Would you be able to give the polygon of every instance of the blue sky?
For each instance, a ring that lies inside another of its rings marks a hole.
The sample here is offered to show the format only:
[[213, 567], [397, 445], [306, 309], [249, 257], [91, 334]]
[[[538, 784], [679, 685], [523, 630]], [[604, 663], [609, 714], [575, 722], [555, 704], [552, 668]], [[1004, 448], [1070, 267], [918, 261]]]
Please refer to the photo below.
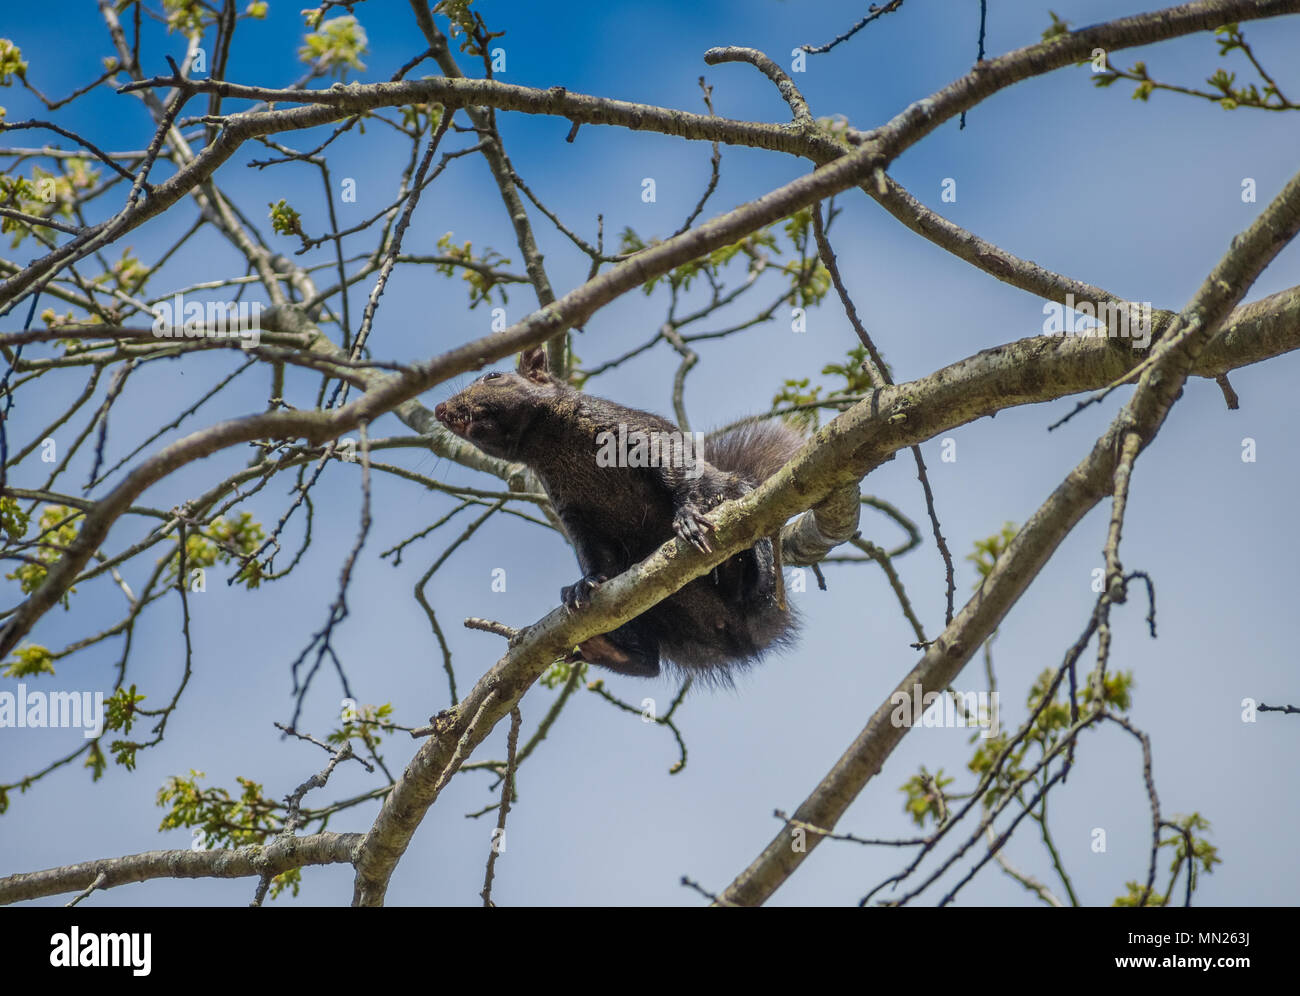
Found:
[[[1300, 810], [1288, 772], [1299, 732], [1284, 716], [1242, 724], [1240, 700], [1298, 701], [1289, 621], [1296, 590], [1297, 356], [1286, 356], [1233, 374], [1242, 409], [1228, 412], [1214, 383], [1195, 380], [1137, 467], [1123, 550], [1125, 567], [1149, 571], [1158, 589], [1159, 639], [1149, 639], [1137, 600], [1116, 615], [1112, 666], [1135, 672], [1133, 721], [1154, 739], [1154, 771], [1164, 814], [1202, 812], [1225, 864], [1200, 884], [1205, 906], [1293, 903], [1300, 867], [1286, 860]], [[794, 810], [914, 661], [913, 637], [878, 569], [828, 567], [829, 590], [798, 596], [807, 624], [798, 648], [741, 678], [735, 690], [694, 693], [679, 715], [690, 762], [675, 776], [672, 737], [582, 691], [523, 770], [493, 893], [501, 904], [697, 904], [681, 875], [721, 890], [777, 830], [773, 809]], [[1234, 112], [1162, 93], [1141, 104], [1124, 83], [1096, 91], [1081, 68], [1030, 80], [999, 94], [902, 155], [890, 172], [918, 198], [1008, 251], [1128, 297], [1176, 310], [1294, 169], [1300, 115]], [[12, 801], [0, 824], [0, 874], [189, 843], [187, 832], [158, 833], [154, 795], [166, 776], [200, 768], [214, 786], [251, 776], [280, 798], [324, 763], [316, 747], [283, 741], [272, 723], [291, 714], [289, 664], [323, 620], [356, 527], [360, 495], [354, 469], [334, 466], [322, 481], [313, 546], [291, 578], [249, 593], [211, 579], [194, 607], [195, 675], [164, 744], [95, 784], [79, 769], [58, 773]], [[770, 83], [748, 65], [705, 66], [701, 54], [713, 45], [753, 45], [787, 65], [792, 47], [829, 40], [862, 15], [862, 3], [585, 4], [476, 3], [508, 54], [503, 80], [701, 111], [698, 76], [707, 77], [719, 115], [782, 122], [787, 110]], [[900, 382], [1041, 329], [1043, 303], [947, 256], [858, 194], [843, 198], [832, 238], [858, 308]], [[570, 145], [566, 120], [499, 114], [503, 138], [520, 174], [568, 224], [590, 239], [601, 211], [608, 237], [631, 225], [645, 238], [673, 233], [708, 181], [708, 145], [587, 125]], [[447, 497], [386, 479], [375, 490], [375, 521], [336, 643], [361, 702], [393, 702], [399, 721], [416, 725], [448, 703], [437, 647], [410, 588], [452, 536], [416, 544], [396, 570], [376, 555], [448, 511]], [[938, 439], [923, 446], [963, 600], [976, 579], [963, 555], [1005, 521], [1023, 522], [1101, 433], [1123, 394], [1047, 434], [1073, 400], [1008, 411], [954, 431], [958, 461], [941, 463]], [[965, 72], [975, 57], [978, 3], [911, 0], [796, 77], [814, 112], [870, 128]], [[453, 647], [462, 689], [500, 656], [500, 639], [458, 626], [470, 614], [525, 626], [553, 608], [577, 566], [559, 538], [504, 518], [456, 554], [428, 589]], [[1076, 772], [1052, 798], [1052, 828], [1083, 902], [1104, 905], [1145, 872], [1150, 823], [1136, 743], [1110, 728], [1084, 737]], [[1088, 618], [1109, 508], [1101, 505], [1080, 523], [1003, 624], [995, 648], [1005, 723], [1019, 723], [1032, 677], [1057, 664]], [[855, 341], [846, 319], [828, 302], [796, 340], [781, 321], [736, 340], [704, 343], [685, 395], [695, 427], [718, 425], [767, 406], [784, 377], [815, 377]], [[489, 819], [464, 818], [494, 800], [482, 773], [458, 775], [419, 830], [388, 891], [390, 904], [476, 904], [489, 840]], [[400, 270], [383, 298], [372, 342], [381, 359], [422, 358], [488, 331], [487, 309], [466, 310], [462, 282]], [[501, 201], [481, 157], [462, 158], [424, 195], [405, 249], [429, 254], [444, 231], [521, 262]], [[109, 41], [87, 4], [75, 35], [51, 6], [15, 7], [0, 32], [22, 46], [42, 91], [61, 96], [92, 78]], [[967, 731], [918, 729], [906, 738], [839, 827], [867, 837], [911, 836], [899, 787], [921, 764], [962, 774]], [[118, 457], [230, 369], [202, 358], [140, 371], [114, 411], [111, 453]], [[774, 897], [775, 904], [850, 904], [903, 864], [900, 851], [826, 843]], [[287, 197], [315, 231], [325, 226], [317, 176], [296, 166], [249, 170], [252, 147], [222, 168], [217, 181], [252, 218], [265, 218], [265, 204]], [[243, 26], [227, 78], [279, 86], [298, 77], [299, 7], [272, 2], [269, 20]], [[359, 198], [339, 220], [350, 225], [389, 202], [405, 152], [375, 125], [334, 147], [333, 176], [357, 178]], [[1149, 8], [1121, 2], [991, 5], [987, 50], [993, 55], [1037, 40], [1053, 9], [1076, 27]], [[175, 599], [161, 601], [137, 629], [130, 675], [154, 704], [169, 697], [182, 661]], [[632, 294], [595, 317], [574, 347], [589, 367], [640, 343], [663, 321], [664, 299]], [[725, 147], [721, 183], [705, 214], [721, 212], [806, 172], [807, 162]], [[405, 3], [358, 5], [370, 42], [363, 82], [384, 80], [421, 48]], [[135, 99], [104, 93], [58, 119], [110, 149], [142, 147], [151, 130]], [[589, 385], [634, 407], [668, 412], [674, 356], [661, 348]], [[127, 886], [91, 900], [99, 904], [244, 904], [254, 883], [200, 880]], [[1223, 63], [1208, 33], [1118, 56], [1122, 66], [1144, 58], [1156, 77], [1195, 84]], [[117, 619], [121, 596], [101, 586], [43, 620], [32, 639], [59, 645]], [[158, 292], [242, 270], [237, 254], [205, 232], [150, 285]], [[0, 780], [9, 781], [67, 750], [76, 732], [0, 730]], [[943, 564], [929, 545], [897, 564], [930, 635], [942, 627]], [[147, 504], [164, 508], [200, 492], [248, 460], [243, 450], [212, 457], [146, 493]], [[111, 689], [120, 643], [66, 660], [46, 688]], [[923, 521], [925, 505], [908, 458], [880, 467], [862, 486]], [[1285, 77], [1300, 37], [1298, 17], [1244, 28], [1264, 64]], [[54, 417], [82, 385], [71, 376], [21, 400], [12, 428], [24, 440]], [[534, 213], [552, 284], [561, 293], [584, 280], [588, 261]], [[299, 903], [342, 904], [352, 896], [349, 868], [307, 869]], [[193, 221], [187, 202], [125, 239], [146, 261]], [[1026, 903], [1022, 887], [988, 868], [960, 896], [965, 904]], [[302, 724], [323, 735], [336, 715], [340, 689], [326, 676], [315, 683]], [[1289, 288], [1300, 276], [1300, 249], [1287, 248], [1247, 297]], [[261, 372], [239, 378], [218, 414], [245, 414], [266, 403]], [[674, 685], [610, 676], [606, 685], [626, 700], [671, 699]], [[1045, 878], [1051, 868], [1028, 827], [1007, 848], [1012, 861]], [[493, 482], [413, 451], [403, 461], [423, 472], [492, 488]], [[286, 505], [286, 478], [244, 506], [269, 524]], [[358, 769], [341, 769], [315, 803], [371, 786]], [[555, 693], [537, 687], [522, 703], [527, 730], [543, 716]], [[0, 91], [10, 121], [42, 113], [21, 91]], [[863, 534], [888, 548], [898, 529], [865, 509]], [[414, 748], [399, 734], [386, 741], [388, 765], [398, 771]], [[155, 31], [152, 72], [184, 45]], [[33, 460], [13, 472], [16, 485], [38, 487], [47, 468]], [[530, 290], [513, 286], [507, 311], [513, 321], [533, 306]], [[375, 807], [359, 807], [330, 828], [363, 831]], [[1256, 179], [1261, 204], [1241, 203], [1241, 178]], [[504, 756], [504, 728], [475, 757]], [[122, 523], [109, 539], [116, 550], [141, 528]], [[944, 178], [957, 180], [957, 203], [939, 203]], [[643, 177], [656, 178], [657, 203], [640, 201]], [[1241, 462], [1242, 438], [1257, 440], [1258, 462]], [[957, 687], [983, 687], [977, 659]], [[1095, 827], [1107, 829], [1107, 853], [1090, 849]], [[490, 590], [494, 567], [507, 569], [506, 592]], [[390, 415], [372, 433], [406, 433]], [[432, 406], [456, 387], [449, 383], [424, 398]], [[282, 137], [303, 149], [315, 134]], [[354, 316], [370, 288], [354, 290]]]

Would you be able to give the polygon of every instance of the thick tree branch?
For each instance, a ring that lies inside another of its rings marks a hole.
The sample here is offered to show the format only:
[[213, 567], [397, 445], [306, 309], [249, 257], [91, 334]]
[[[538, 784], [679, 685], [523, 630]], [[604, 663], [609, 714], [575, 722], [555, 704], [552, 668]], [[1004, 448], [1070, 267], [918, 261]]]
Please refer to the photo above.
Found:
[[161, 850], [79, 863], [36, 872], [12, 875], [0, 880], [0, 903], [12, 903], [87, 889], [93, 884], [99, 889], [162, 878], [232, 878], [276, 875], [298, 867], [352, 862], [355, 848], [363, 835], [322, 832], [298, 837], [279, 838], [264, 847], [204, 850]]

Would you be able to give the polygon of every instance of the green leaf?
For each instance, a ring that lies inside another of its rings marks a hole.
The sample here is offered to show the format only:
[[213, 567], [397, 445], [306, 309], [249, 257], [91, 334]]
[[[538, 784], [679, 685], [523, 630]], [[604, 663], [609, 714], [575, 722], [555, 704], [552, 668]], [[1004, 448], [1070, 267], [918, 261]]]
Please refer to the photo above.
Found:
[[1049, 10], [1049, 14], [1052, 19], [1052, 24], [1042, 32], [1042, 41], [1049, 41], [1069, 33], [1069, 22], [1063, 20], [1053, 11]]
[[[6, 575], [7, 579], [18, 580], [24, 593], [34, 592], [44, 583], [48, 566], [61, 558], [66, 550], [76, 538], [78, 531], [76, 521], [84, 516], [83, 512], [60, 505], [48, 505], [43, 509], [38, 525], [41, 535], [36, 547], [35, 559], [22, 563], [12, 572]], [[70, 606], [69, 596], [77, 590], [71, 585], [59, 599], [66, 611]]]
[[282, 199], [277, 202], [268, 205], [270, 209], [269, 216], [273, 229], [276, 233], [285, 235], [302, 234], [301, 219], [299, 213], [287, 204], [286, 200]]
[[360, 58], [367, 50], [368, 43], [367, 34], [354, 15], [345, 15], [320, 23], [318, 10], [315, 19], [308, 17], [308, 24], [318, 29], [307, 34], [298, 55], [300, 61], [333, 72], [342, 77], [349, 68], [364, 71], [366, 67]]
[[43, 674], [55, 674], [52, 653], [44, 646], [33, 644], [26, 644], [13, 651], [13, 658], [3, 671], [3, 675], [8, 678], [19, 678], [31, 677]]
[[22, 509], [17, 499], [7, 496], [0, 496], [0, 527], [12, 541], [20, 539], [25, 535], [29, 522], [30, 515]]
[[111, 730], [120, 730], [124, 733], [129, 733], [136, 718], [136, 705], [147, 697], [136, 692], [136, 685], [132, 684], [129, 689], [119, 688], [105, 701], [105, 728]]
[[21, 49], [8, 38], [0, 38], [0, 86], [12, 86], [12, 77], [17, 77], [25, 82], [28, 63], [22, 59]]
[[92, 781], [98, 781], [103, 775], [107, 766], [107, 762], [97, 740], [90, 742], [87, 758], [83, 766], [92, 770]]

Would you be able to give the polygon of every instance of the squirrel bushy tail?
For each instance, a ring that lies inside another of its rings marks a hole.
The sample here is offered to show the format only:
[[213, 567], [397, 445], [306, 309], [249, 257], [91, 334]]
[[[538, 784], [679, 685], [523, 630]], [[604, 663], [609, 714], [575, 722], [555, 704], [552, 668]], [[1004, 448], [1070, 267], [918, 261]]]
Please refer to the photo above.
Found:
[[[785, 597], [777, 552], [772, 543], [779, 537], [764, 537], [749, 549], [740, 552], [692, 585], [711, 585], [714, 591], [723, 595], [728, 610], [719, 616], [710, 600], [700, 599], [698, 607], [704, 611], [704, 618], [690, 618], [687, 625], [666, 626], [659, 640], [663, 657], [686, 673], [699, 674], [714, 682], [729, 683], [732, 671], [758, 663], [770, 650], [787, 648], [797, 638], [799, 616]], [[751, 422], [705, 440], [705, 457], [710, 465], [743, 481], [741, 493], [747, 493], [777, 472], [803, 446], [804, 438], [779, 421]], [[689, 597], [685, 606], [693, 607]]]
[[803, 445], [804, 438], [782, 422], [766, 421], [745, 423], [725, 433], [706, 438], [706, 457], [714, 466], [745, 478], [755, 485], [774, 475]]

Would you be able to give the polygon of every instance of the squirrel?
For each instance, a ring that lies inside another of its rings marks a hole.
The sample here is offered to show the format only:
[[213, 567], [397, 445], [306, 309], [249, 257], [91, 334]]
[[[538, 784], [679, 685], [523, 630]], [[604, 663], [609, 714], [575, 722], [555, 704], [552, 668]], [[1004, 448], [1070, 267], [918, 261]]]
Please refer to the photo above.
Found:
[[[797, 432], [779, 423], [747, 424], [705, 442], [702, 433], [688, 434], [660, 416], [580, 392], [548, 371], [543, 349], [522, 352], [516, 372], [488, 372], [435, 408], [435, 416], [448, 430], [494, 457], [527, 465], [539, 479], [575, 551], [584, 576], [561, 590], [561, 601], [571, 612], [585, 606], [596, 587], [645, 558], [674, 535], [704, 552], [711, 552], [705, 514], [722, 502], [745, 495], [783, 466], [805, 442]], [[799, 622], [786, 602], [777, 539], [766, 536], [624, 625], [581, 643], [568, 660], [583, 660], [625, 675], [658, 677], [661, 659], [682, 673], [729, 685], [733, 671], [756, 663], [768, 650], [792, 643]]]

